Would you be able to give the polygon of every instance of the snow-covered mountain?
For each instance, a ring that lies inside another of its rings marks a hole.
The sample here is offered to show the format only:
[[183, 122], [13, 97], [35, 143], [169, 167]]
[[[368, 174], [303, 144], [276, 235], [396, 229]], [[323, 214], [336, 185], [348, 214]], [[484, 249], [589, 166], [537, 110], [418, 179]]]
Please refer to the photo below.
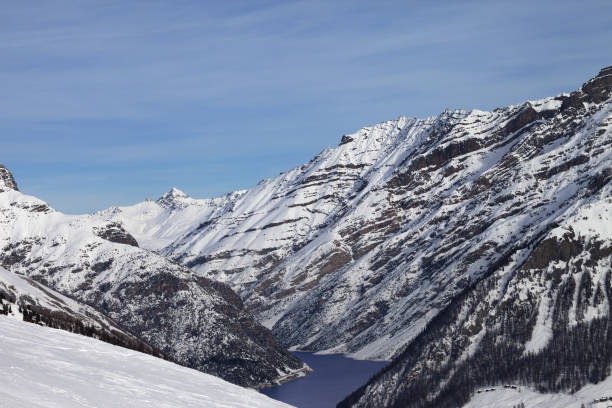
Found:
[[17, 320], [0, 317], [0, 348], [2, 355], [0, 362], [0, 406], [6, 407], [51, 408], [96, 407], [114, 407], [147, 408], [151, 407], [176, 408], [199, 407], [250, 408], [289, 408], [289, 405], [274, 400], [253, 390], [242, 388], [210, 375], [140, 353], [67, 332], [25, 323]]
[[283, 348], [266, 328], [257, 323], [245, 309], [241, 300], [228, 286], [197, 275], [187, 268], [138, 246], [138, 242], [118, 222], [107, 222], [98, 216], [86, 215], [66, 215], [54, 210], [40, 199], [20, 193], [8, 171], [4, 168], [0, 183], [0, 264], [14, 274], [19, 274], [95, 307], [147, 343], [178, 363], [216, 375], [237, 384], [255, 387], [276, 383], [307, 372], [308, 368]]
[[202, 222], [217, 218], [223, 213], [228, 211], [228, 207], [245, 192], [241, 191], [234, 192], [222, 197], [210, 199], [193, 199], [177, 188], [173, 188], [156, 201], [148, 200], [130, 207], [114, 207], [97, 213], [104, 219], [111, 221], [120, 221], [136, 239], [143, 248], [159, 251], [171, 244], [196, 227]]
[[511, 279], [551, 230], [567, 223], [578, 209], [591, 204], [608, 208], [609, 182], [612, 177], [612, 114], [611, 109], [612, 66], [574, 92], [486, 112], [457, 110], [424, 119], [402, 118], [372, 126], [343, 137], [338, 147], [325, 149], [310, 162], [249, 189], [214, 199], [196, 200], [174, 189], [159, 199], [129, 207], [116, 207], [95, 214], [108, 222], [121, 222], [140, 243], [210, 278], [225, 282], [240, 294], [249, 309], [288, 346], [304, 350], [347, 353], [357, 358], [388, 359], [401, 353], [436, 316], [477, 283], [502, 271]]
[[478, 396], [478, 389], [510, 384], [527, 384], [544, 393], [565, 393], [578, 390], [584, 385], [609, 379], [612, 355], [612, 187], [609, 183], [586, 203], [569, 209], [570, 215], [559, 225], [512, 256], [508, 262], [455, 298], [445, 310], [438, 314], [393, 362], [342, 403], [340, 407], [456, 407], [468, 402], [471, 397]]
[[[607, 378], [612, 360], [611, 300], [612, 296], [612, 185], [612, 70], [609, 66], [574, 92], [486, 112], [457, 110], [424, 119], [402, 118], [369, 127], [343, 137], [337, 148], [327, 148], [308, 163], [247, 190], [212, 199], [195, 199], [174, 188], [156, 201], [146, 201], [130, 207], [114, 207], [89, 216], [67, 216], [54, 211], [41, 201], [18, 193], [9, 171], [1, 173], [0, 214], [0, 261], [9, 268], [98, 307], [151, 344], [185, 363], [232, 379], [235, 374], [211, 365], [218, 358], [236, 358], [243, 336], [260, 367], [249, 372], [251, 359], [242, 357], [239, 378], [256, 384], [301, 372], [302, 366], [290, 359], [246, 313], [239, 298], [227, 287], [210, 279], [226, 283], [239, 293], [247, 308], [287, 346], [303, 350], [347, 353], [357, 358], [393, 359], [393, 363], [345, 400], [342, 406], [457, 406], [468, 402], [481, 387], [509, 383], [527, 384], [541, 392], [568, 392]], [[205, 354], [205, 361], [188, 360]], [[217, 356], [208, 352], [217, 346]]]
[[26, 277], [15, 274], [0, 266], [0, 314], [26, 321], [50, 327], [57, 328], [84, 335], [127, 348], [162, 357], [160, 353], [138, 338], [117, 325], [116, 323], [94, 308], [67, 297], [45, 286]]
[[[531, 143], [519, 142], [509, 167], [499, 169], [506, 172], [526, 162], [535, 162], [530, 171], [522, 173], [510, 171], [511, 177], [525, 184], [520, 205], [510, 213], [534, 217], [552, 202], [557, 204], [538, 217], [540, 228], [525, 228], [525, 217], [512, 216], [522, 229], [509, 228], [507, 223], [498, 240], [492, 241], [496, 249], [508, 234], [514, 242], [513, 250], [502, 249], [499, 260], [493, 259], [480, 279], [471, 281], [442, 309], [386, 368], [341, 403], [339, 407], [427, 407], [486, 406], [496, 399], [519, 402], [521, 396], [482, 392], [483, 387], [499, 388], [503, 384], [522, 384], [534, 388], [541, 393], [557, 393], [549, 396], [524, 395], [540, 405], [563, 406], [573, 399], [578, 406], [580, 396], [594, 397], [586, 405], [607, 406], [609, 395], [601, 395], [601, 382], [609, 383], [612, 363], [612, 151], [612, 117], [610, 103], [612, 92], [612, 67], [602, 70], [598, 76], [584, 84], [580, 90], [562, 98], [561, 104], [548, 121], [561, 126], [535, 125], [523, 134], [538, 136]], [[516, 200], [517, 190], [507, 190], [513, 184], [497, 177], [484, 185], [490, 189], [499, 186], [505, 189], [497, 206], [488, 199], [480, 202], [494, 208]], [[535, 196], [536, 200], [523, 207], [529, 196]], [[496, 215], [488, 229], [500, 219]], [[523, 182], [531, 177], [533, 183]]]

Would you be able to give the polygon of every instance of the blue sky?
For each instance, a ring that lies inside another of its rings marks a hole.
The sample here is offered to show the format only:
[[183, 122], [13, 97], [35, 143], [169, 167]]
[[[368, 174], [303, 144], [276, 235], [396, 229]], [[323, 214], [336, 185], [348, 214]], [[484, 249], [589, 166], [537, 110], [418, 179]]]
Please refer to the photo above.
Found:
[[255, 185], [258, 181], [306, 162], [326, 146], [336, 145], [344, 133], [403, 115], [421, 117], [435, 115], [446, 108], [489, 109], [574, 90], [612, 61], [612, 1], [514, 1], [510, 2], [406, 1], [309, 1], [300, 2], [110, 1], [1, 2], [0, 10], [0, 161], [10, 168], [23, 191], [46, 200], [57, 209], [68, 213], [88, 212], [114, 205], [124, 205], [159, 196], [174, 185], [195, 197], [208, 197]]

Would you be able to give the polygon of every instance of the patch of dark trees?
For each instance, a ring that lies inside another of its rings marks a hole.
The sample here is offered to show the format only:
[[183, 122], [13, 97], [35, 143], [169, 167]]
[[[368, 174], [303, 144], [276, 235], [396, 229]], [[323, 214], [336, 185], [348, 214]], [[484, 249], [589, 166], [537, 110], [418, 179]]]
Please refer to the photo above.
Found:
[[57, 310], [52, 310], [36, 305], [26, 303], [21, 300], [17, 301], [15, 297], [7, 293], [0, 291], [0, 315], [7, 315], [12, 312], [13, 303], [17, 302], [18, 311], [23, 315], [23, 321], [66, 331], [94, 338], [107, 343], [152, 355], [159, 358], [170, 359], [158, 350], [139, 339], [115, 329], [101, 325], [100, 327], [88, 324], [66, 312]]
[[[468, 402], [477, 389], [487, 386], [512, 383], [532, 387], [543, 393], [575, 392], [588, 383], [598, 383], [610, 375], [610, 366], [612, 362], [612, 321], [606, 316], [568, 328], [562, 328], [555, 331], [550, 342], [542, 351], [535, 353], [524, 353], [524, 347], [516, 345], [513, 341], [501, 341], [496, 332], [488, 333], [483, 339], [477, 352], [471, 357], [456, 367], [452, 364], [443, 368], [428, 371], [418, 378], [410, 380], [410, 384], [397, 395], [391, 407], [419, 408], [423, 407], [454, 408], [463, 405]], [[445, 379], [447, 373], [454, 369], [455, 372], [435, 398], [430, 398], [432, 390], [436, 390]], [[337, 407], [349, 407], [356, 403], [362, 395], [355, 394], [341, 402]]]
[[[516, 384], [533, 387], [540, 392], [549, 393], [567, 392], [574, 393], [588, 383], [597, 383], [609, 376], [612, 362], [612, 307], [608, 314], [570, 326], [567, 318], [576, 285], [574, 279], [569, 279], [564, 282], [556, 282], [560, 292], [555, 302], [551, 340], [543, 349], [536, 352], [526, 352], [524, 344], [530, 339], [535, 323], [535, 316], [530, 308], [511, 303], [500, 306], [501, 316], [497, 328], [489, 327], [473, 355], [460, 363], [456, 363], [463, 347], [451, 348], [448, 362], [431, 360], [428, 364], [428, 369], [413, 377], [396, 389], [390, 407], [420, 408], [425, 407], [450, 408], [464, 405], [479, 388], [505, 384]], [[395, 361], [373, 377], [368, 384], [384, 381], [385, 376], [409, 372], [423, 356], [422, 351], [443, 334], [460, 309], [451, 307], [430, 325]], [[342, 408], [350, 407], [367, 397], [366, 384], [337, 405]], [[589, 276], [586, 272], [579, 288], [577, 315], [582, 315], [581, 301], [583, 286], [588, 287]], [[612, 300], [612, 272], [607, 272], [604, 285], [607, 297]]]
[[[478, 352], [459, 367], [438, 396], [432, 401], [425, 400], [417, 404], [412, 404], [413, 397], [408, 393], [404, 392], [394, 405], [398, 407], [455, 407], [467, 403], [476, 389], [484, 385], [513, 383], [531, 386], [541, 392], [575, 392], [588, 383], [597, 383], [605, 379], [610, 373], [610, 365], [612, 361], [612, 324], [607, 316], [569, 328], [564, 328], [556, 331], [547, 347], [540, 352], [523, 354], [523, 348], [509, 343], [495, 341], [495, 334], [486, 335], [481, 344]], [[429, 390], [434, 389], [441, 379], [432, 377]]]

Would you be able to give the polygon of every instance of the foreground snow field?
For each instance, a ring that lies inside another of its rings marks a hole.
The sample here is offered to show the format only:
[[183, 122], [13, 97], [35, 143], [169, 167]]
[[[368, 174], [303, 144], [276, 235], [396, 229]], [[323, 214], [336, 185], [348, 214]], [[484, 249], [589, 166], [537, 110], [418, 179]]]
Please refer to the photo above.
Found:
[[0, 362], [0, 375], [2, 382], [0, 389], [0, 406], [13, 408], [94, 407], [212, 407], [219, 408], [242, 407], [246, 408], [291, 406], [271, 399], [255, 391], [237, 386], [210, 375], [190, 369], [147, 355], [60, 330], [52, 329], [9, 318], [0, 317], [0, 348], [2, 355]]

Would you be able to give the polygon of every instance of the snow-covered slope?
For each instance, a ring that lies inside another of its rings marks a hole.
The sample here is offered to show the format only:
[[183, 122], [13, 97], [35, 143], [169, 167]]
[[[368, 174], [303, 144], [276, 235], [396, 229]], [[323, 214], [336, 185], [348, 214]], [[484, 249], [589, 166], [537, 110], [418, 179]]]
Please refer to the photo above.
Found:
[[612, 403], [612, 376], [603, 381], [597, 384], [591, 384], [587, 385], [574, 394], [560, 393], [553, 394], [549, 393], [541, 393], [526, 387], [518, 387], [514, 389], [510, 387], [506, 387], [488, 388], [488, 391], [483, 390], [479, 390], [463, 408], [484, 408], [515, 407], [520, 408], [524, 407], [545, 408], [579, 408], [583, 406], [591, 408], [608, 408]]
[[66, 332], [0, 317], [0, 349], [2, 353], [0, 360], [0, 406], [5, 407], [43, 408], [102, 407], [114, 408], [124, 407], [137, 408], [141, 407], [180, 408], [192, 407], [229, 408], [278, 408], [290, 406], [262, 395], [256, 391], [239, 387], [215, 377], [144, 354]]
[[239, 297], [226, 285], [196, 275], [190, 270], [150, 251], [138, 247], [138, 243], [118, 222], [108, 222], [94, 215], [65, 215], [54, 210], [41, 200], [7, 187], [0, 195], [0, 264], [14, 273], [19, 273], [80, 301], [94, 306], [146, 342], [179, 363], [213, 374], [241, 385], [260, 386], [285, 380], [293, 375], [303, 375], [307, 368], [280, 345], [268, 330], [256, 322], [245, 309]]
[[95, 309], [65, 296], [26, 277], [14, 274], [0, 267], [0, 314], [38, 324], [61, 329], [95, 338], [100, 340], [157, 356], [161, 356], [159, 352], [119, 326], [106, 316]]
[[142, 247], [153, 250], [159, 250], [169, 245], [202, 223], [218, 217], [225, 212], [229, 211], [231, 203], [242, 195], [243, 191], [234, 192], [222, 197], [210, 199], [193, 199], [177, 188], [173, 188], [156, 201], [148, 200], [133, 206], [125, 207], [113, 207], [97, 213], [105, 219], [120, 221], [138, 241]]
[[569, 215], [561, 224], [511, 257], [508, 262], [455, 298], [445, 310], [436, 316], [408, 347], [388, 366], [340, 405], [363, 407], [453, 407], [462, 405], [481, 388], [491, 386], [499, 388], [500, 384], [520, 384], [535, 387], [541, 392], [565, 392], [576, 391], [586, 384], [600, 382], [610, 375], [612, 359], [612, 187], [609, 183], [585, 204], [568, 209]]
[[606, 68], [575, 92], [486, 112], [455, 110], [425, 119], [401, 118], [369, 127], [344, 137], [337, 148], [327, 148], [307, 164], [260, 183], [252, 189], [211, 200], [195, 200], [173, 190], [158, 201], [111, 209], [97, 215], [110, 222], [119, 221], [145, 245], [204, 275], [227, 283], [235, 289], [258, 318], [288, 346], [305, 350], [350, 353], [353, 357], [388, 359], [397, 354], [450, 302], [472, 285], [512, 261], [515, 269], [529, 253], [527, 248], [569, 217], [573, 208], [590, 202], [612, 176], [612, 109], [610, 102], [612, 87], [612, 68]]

